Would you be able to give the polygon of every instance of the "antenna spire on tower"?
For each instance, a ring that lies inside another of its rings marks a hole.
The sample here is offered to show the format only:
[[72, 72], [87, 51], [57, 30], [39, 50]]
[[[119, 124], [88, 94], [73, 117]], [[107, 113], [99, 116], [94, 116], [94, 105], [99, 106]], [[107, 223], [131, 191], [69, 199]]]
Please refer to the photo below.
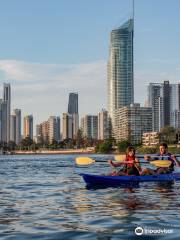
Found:
[[133, 19], [133, 24], [134, 22], [134, 0], [133, 1], [133, 17], [132, 15]]

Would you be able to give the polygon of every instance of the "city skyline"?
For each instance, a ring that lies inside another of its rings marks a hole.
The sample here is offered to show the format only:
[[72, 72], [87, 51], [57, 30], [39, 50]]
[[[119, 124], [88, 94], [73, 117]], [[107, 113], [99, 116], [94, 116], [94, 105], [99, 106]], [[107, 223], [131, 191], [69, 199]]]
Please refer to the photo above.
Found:
[[[109, 39], [111, 30], [120, 26], [131, 15], [132, 1], [122, 0], [105, 1], [101, 2], [93, 1], [89, 2], [77, 1], [76, 3], [67, 1], [45, 1], [33, 1], [26, 3], [20, 0], [16, 0], [9, 4], [9, 1], [3, 2], [1, 6], [0, 22], [2, 39], [0, 49], [1, 53], [0, 66], [0, 71], [1, 87], [3, 82], [10, 82], [12, 90], [12, 104], [11, 109], [20, 108], [24, 116], [32, 113], [37, 124], [52, 115], [61, 115], [66, 111], [68, 100], [67, 96], [71, 92], [78, 92], [79, 96], [79, 111], [81, 116], [88, 114], [96, 114], [103, 108], [107, 108], [106, 85], [107, 79], [106, 70], [108, 57]], [[178, 83], [180, 73], [178, 44], [180, 39], [178, 24], [180, 2], [176, 0], [166, 2], [159, 0], [158, 2], [154, 0], [147, 2], [141, 0], [135, 2], [135, 39], [134, 43], [135, 57], [134, 55], [135, 63], [134, 71], [135, 79], [134, 83], [135, 87], [135, 102], [143, 103], [147, 99], [146, 90], [148, 83], [153, 82], [162, 82], [168, 80], [173, 83]], [[153, 8], [153, 19], [151, 13]], [[8, 23], [6, 20], [8, 15]]]

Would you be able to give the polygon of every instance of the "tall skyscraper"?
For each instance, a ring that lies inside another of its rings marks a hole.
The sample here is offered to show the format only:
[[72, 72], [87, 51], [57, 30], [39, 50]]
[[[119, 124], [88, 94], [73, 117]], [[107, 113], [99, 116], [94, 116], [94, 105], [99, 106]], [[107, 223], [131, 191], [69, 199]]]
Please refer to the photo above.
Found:
[[170, 125], [176, 128], [180, 128], [180, 84], [173, 84], [169, 85], [171, 86], [171, 92], [170, 96], [171, 94], [170, 101]]
[[24, 117], [24, 138], [29, 137], [33, 140], [33, 117], [32, 115], [28, 115]]
[[3, 88], [3, 101], [7, 103], [7, 110], [6, 112], [7, 116], [6, 131], [7, 131], [6, 138], [6, 142], [9, 142], [10, 140], [10, 121], [11, 105], [11, 89], [10, 84], [4, 83]]
[[68, 110], [68, 114], [74, 114], [74, 113], [78, 114], [78, 93], [70, 93], [69, 95]]
[[63, 114], [63, 134], [62, 132], [63, 136], [63, 139], [73, 139], [73, 119], [72, 114], [64, 113]]
[[49, 126], [48, 132], [50, 133], [48, 135], [49, 139], [49, 143], [52, 143], [53, 139], [54, 140], [58, 142], [60, 141], [60, 117], [52, 116], [50, 116], [48, 120]]
[[134, 102], [134, 92], [133, 55], [133, 36], [134, 20], [130, 19], [117, 29], [112, 30], [111, 35], [110, 43], [109, 58], [107, 69], [108, 81], [108, 111], [111, 119], [112, 127], [113, 132], [115, 125], [115, 110], [124, 106], [128, 106]]
[[161, 127], [163, 126], [163, 118], [162, 95], [162, 84], [156, 83], [150, 83], [148, 87], [148, 106], [152, 108], [152, 128], [153, 132], [159, 132]]
[[42, 143], [43, 142], [42, 135], [42, 124], [37, 124], [36, 127], [36, 143]]
[[49, 142], [49, 122], [48, 121], [44, 121], [44, 122], [40, 124], [41, 138], [42, 143], [44, 144], [48, 144]]
[[152, 107], [152, 125], [153, 131], [158, 132], [159, 132], [161, 128], [165, 126], [170, 125], [176, 128], [180, 127], [180, 84], [170, 84], [169, 81], [164, 81], [164, 83], [150, 83], [148, 87], [148, 98], [149, 96], [148, 103], [149, 107]]
[[21, 139], [21, 111], [20, 109], [15, 109], [13, 112], [12, 116], [11, 114], [11, 122], [10, 126], [11, 124], [10, 136], [10, 140], [15, 142], [18, 145], [20, 143]]
[[0, 141], [5, 142], [7, 142], [7, 101], [2, 101], [4, 100], [0, 99]]
[[104, 140], [109, 138], [110, 137], [109, 126], [109, 120], [108, 113], [105, 109], [101, 109], [103, 110], [98, 114], [98, 139], [100, 140]]
[[163, 88], [163, 104], [164, 120], [164, 126], [170, 125], [170, 100], [171, 88], [169, 82], [170, 81], [164, 81]]
[[72, 118], [73, 130], [72, 128], [73, 134], [73, 139], [76, 139], [78, 130], [79, 128], [79, 114], [75, 113], [73, 115], [72, 113]]
[[171, 90], [170, 106], [171, 111], [180, 110], [180, 84], [170, 84]]
[[69, 138], [74, 139], [76, 138], [77, 132], [79, 128], [79, 123], [78, 106], [78, 93], [70, 93], [69, 96], [68, 109], [68, 113], [66, 114], [65, 112], [63, 115], [63, 139]]
[[15, 142], [16, 140], [16, 117], [13, 113], [10, 118], [10, 123], [11, 127], [10, 134], [10, 141], [11, 141]]
[[81, 119], [81, 128], [84, 136], [90, 139], [97, 139], [98, 137], [98, 116], [94, 115], [87, 115]]

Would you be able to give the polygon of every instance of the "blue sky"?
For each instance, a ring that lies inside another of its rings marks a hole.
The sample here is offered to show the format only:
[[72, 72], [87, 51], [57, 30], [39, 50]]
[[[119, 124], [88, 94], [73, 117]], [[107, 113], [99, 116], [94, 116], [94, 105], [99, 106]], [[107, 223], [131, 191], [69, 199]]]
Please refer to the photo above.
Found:
[[[0, 83], [6, 82], [10, 82], [12, 86], [12, 107], [22, 108], [22, 115], [33, 113], [36, 122], [44, 121], [51, 115], [60, 115], [67, 110], [68, 93], [72, 91], [79, 91], [79, 107], [81, 115], [88, 114], [95, 114], [106, 106], [107, 100], [106, 91], [106, 64], [108, 59], [110, 30], [119, 26], [132, 14], [132, 0], [33, 0], [29, 1], [21, 0], [0, 0], [1, 5], [0, 12], [0, 34], [1, 38], [0, 51]], [[180, 29], [179, 25], [180, 19], [179, 13], [180, 9], [180, 0], [135, 0], [135, 36], [134, 40], [135, 80], [135, 100], [143, 104], [146, 98], [146, 90], [148, 82], [159, 82], [168, 79], [173, 83], [178, 82], [180, 78]]]

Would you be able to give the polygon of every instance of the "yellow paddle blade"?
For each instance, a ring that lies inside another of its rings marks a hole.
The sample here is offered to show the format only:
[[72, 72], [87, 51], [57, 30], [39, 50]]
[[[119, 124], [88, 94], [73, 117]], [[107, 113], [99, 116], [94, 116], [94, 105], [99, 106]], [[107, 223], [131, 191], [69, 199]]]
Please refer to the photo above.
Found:
[[95, 161], [95, 160], [92, 159], [88, 157], [78, 157], [74, 160], [76, 160], [76, 164], [81, 165], [88, 165], [96, 162]]
[[125, 160], [125, 156], [127, 155], [115, 155], [114, 158], [116, 161], [121, 161], [121, 162]]
[[156, 161], [151, 161], [149, 162], [157, 167], [168, 167], [173, 163], [171, 161], [167, 160], [154, 160]]

